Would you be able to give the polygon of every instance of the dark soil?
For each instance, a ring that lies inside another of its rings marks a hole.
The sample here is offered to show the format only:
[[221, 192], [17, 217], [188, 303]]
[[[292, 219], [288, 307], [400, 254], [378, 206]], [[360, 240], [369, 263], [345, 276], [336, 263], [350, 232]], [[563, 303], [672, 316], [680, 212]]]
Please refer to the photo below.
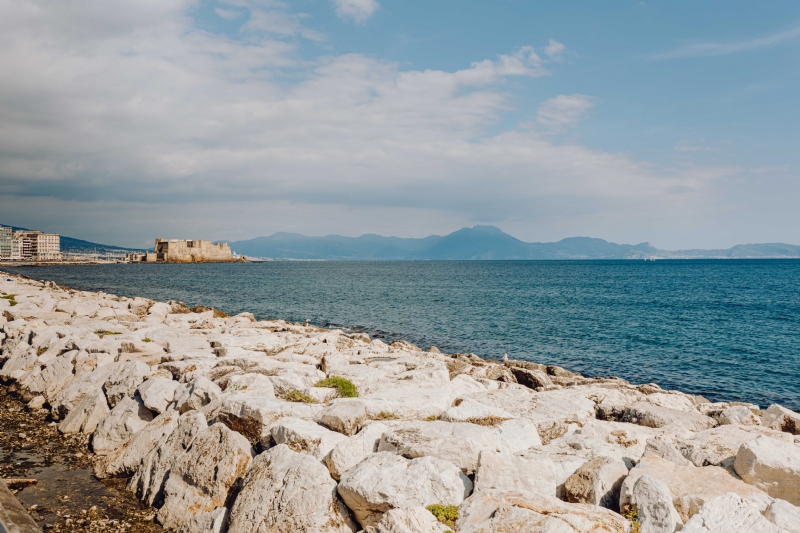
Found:
[[61, 435], [47, 410], [38, 409], [30, 410], [0, 383], [0, 478], [32, 478], [38, 480], [36, 484], [20, 488], [10, 487], [36, 522], [47, 532], [157, 533], [165, 531], [153, 521], [155, 510], [140, 503], [133, 494], [125, 490], [126, 479], [97, 480], [92, 473], [95, 456], [88, 451], [88, 437], [83, 435]]

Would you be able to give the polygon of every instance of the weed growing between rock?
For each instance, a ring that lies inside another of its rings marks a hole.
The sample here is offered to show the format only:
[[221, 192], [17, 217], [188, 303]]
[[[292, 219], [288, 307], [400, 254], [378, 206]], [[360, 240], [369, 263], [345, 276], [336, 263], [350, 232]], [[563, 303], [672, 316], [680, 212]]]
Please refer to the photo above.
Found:
[[341, 377], [334, 376], [318, 381], [315, 385], [315, 387], [333, 388], [337, 389], [341, 397], [348, 398], [358, 397], [358, 393], [357, 389], [353, 383], [347, 379]]
[[459, 516], [458, 513], [458, 506], [452, 506], [454, 505], [447, 506], [439, 504], [435, 504], [426, 507], [426, 509], [436, 517], [438, 521], [449, 527], [454, 527], [455, 523]]
[[293, 402], [304, 403], [318, 403], [315, 399], [308, 395], [300, 391], [296, 390], [291, 390], [281, 396], [281, 398], [287, 401]]

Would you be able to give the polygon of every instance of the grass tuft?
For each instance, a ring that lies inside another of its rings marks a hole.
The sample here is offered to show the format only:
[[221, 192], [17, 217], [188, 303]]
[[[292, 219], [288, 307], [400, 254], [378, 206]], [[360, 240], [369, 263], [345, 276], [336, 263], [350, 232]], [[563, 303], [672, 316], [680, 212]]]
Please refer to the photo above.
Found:
[[116, 332], [104, 330], [96, 330], [94, 333], [102, 338], [107, 335], [120, 335], [123, 333], [119, 332]]
[[37, 349], [37, 356], [40, 356], [45, 353], [48, 349], [47, 347], [41, 347]]
[[426, 509], [434, 515], [438, 521], [449, 527], [454, 527], [455, 523], [459, 516], [458, 511], [458, 506], [451, 505], [447, 506], [439, 504], [435, 504], [426, 507]]
[[299, 403], [318, 403], [315, 399], [304, 393], [300, 391], [296, 390], [291, 390], [281, 396], [281, 398], [287, 401]]
[[395, 420], [399, 419], [399, 416], [391, 412], [383, 411], [382, 411], [373, 419], [377, 420]]
[[141, 340], [146, 343], [152, 342], [152, 340], [150, 338], [146, 337]]
[[347, 379], [341, 377], [333, 376], [319, 381], [315, 385], [315, 387], [333, 388], [337, 389], [341, 397], [350, 398], [358, 397], [358, 393], [357, 389], [353, 383]]
[[639, 519], [638, 511], [635, 505], [627, 506], [623, 511], [623, 515], [631, 524], [631, 533], [641, 533], [641, 525]]
[[423, 420], [428, 421], [434, 421], [438, 419], [440, 417], [437, 415], [430, 415]]
[[505, 418], [496, 416], [487, 416], [485, 417], [480, 417], [470, 418], [466, 420], [466, 422], [478, 425], [490, 427], [499, 425], [509, 419]]
[[13, 294], [5, 294], [4, 292], [4, 296], [0, 296], [0, 299], [4, 299], [8, 300], [11, 307], [16, 306], [18, 302], [15, 299], [15, 295]]

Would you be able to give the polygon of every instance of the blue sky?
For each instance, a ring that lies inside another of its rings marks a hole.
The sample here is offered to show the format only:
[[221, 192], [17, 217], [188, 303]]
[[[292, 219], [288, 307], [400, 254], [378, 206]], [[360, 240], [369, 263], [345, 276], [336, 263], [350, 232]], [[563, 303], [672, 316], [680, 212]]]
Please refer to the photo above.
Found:
[[525, 240], [547, 241], [580, 234], [622, 242], [649, 241], [662, 248], [723, 247], [742, 242], [800, 242], [800, 149], [800, 5], [796, 2], [591, 2], [320, 0], [118, 1], [112, 11], [97, 2], [0, 1], [0, 189], [0, 221], [116, 244], [141, 245], [156, 237], [240, 239], [282, 231], [413, 236], [450, 232], [468, 224], [491, 223]]

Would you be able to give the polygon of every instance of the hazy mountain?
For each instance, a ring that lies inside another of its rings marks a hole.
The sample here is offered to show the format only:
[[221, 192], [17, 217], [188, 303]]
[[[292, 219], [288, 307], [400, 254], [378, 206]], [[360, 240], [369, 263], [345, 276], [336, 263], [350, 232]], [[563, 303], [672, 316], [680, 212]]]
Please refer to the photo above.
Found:
[[493, 226], [476, 226], [462, 229], [445, 236], [431, 236], [418, 239], [364, 235], [355, 238], [335, 235], [312, 237], [290, 233], [277, 233], [272, 236], [228, 243], [235, 252], [248, 256], [279, 259], [378, 260], [503, 260], [528, 259], [597, 259], [738, 258], [800, 258], [800, 246], [784, 244], [758, 244], [738, 245], [726, 250], [682, 250], [676, 251], [660, 250], [647, 243], [633, 245], [612, 243], [601, 239], [582, 237], [569, 238], [549, 243], [527, 243], [505, 233]]
[[[106, 251], [139, 251], [133, 249], [97, 243], [69, 237], [61, 235], [60, 238], [61, 248], [62, 252], [89, 253], [97, 252], [102, 253]], [[32, 231], [28, 228], [24, 228], [11, 226], [14, 231], [19, 230]]]

